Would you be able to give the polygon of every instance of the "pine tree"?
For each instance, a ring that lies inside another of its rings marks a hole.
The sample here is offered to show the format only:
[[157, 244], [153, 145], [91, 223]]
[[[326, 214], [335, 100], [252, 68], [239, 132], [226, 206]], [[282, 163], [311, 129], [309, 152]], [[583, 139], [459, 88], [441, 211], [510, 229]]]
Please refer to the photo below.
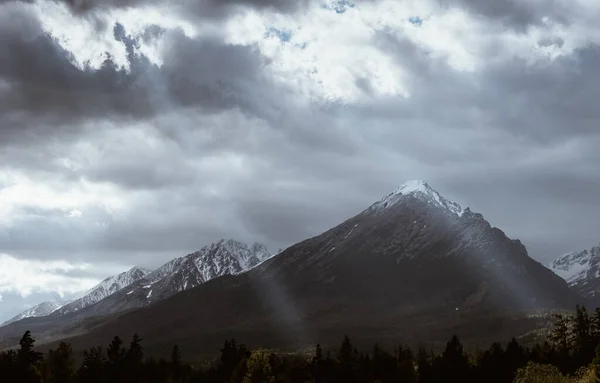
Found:
[[181, 353], [178, 346], [174, 344], [171, 354], [171, 374], [175, 382], [178, 382], [182, 380], [182, 370]]
[[83, 355], [84, 357], [83, 361], [76, 375], [77, 376], [76, 381], [82, 383], [102, 383], [108, 381], [106, 374], [107, 359], [101, 347], [93, 347], [88, 351], [84, 351]]
[[352, 363], [353, 355], [353, 350], [349, 337], [346, 335], [339, 350], [338, 355], [338, 361], [342, 364], [350, 364]]
[[338, 352], [339, 372], [338, 370], [337, 379], [339, 381], [343, 381], [347, 383], [355, 381], [356, 377], [354, 371], [355, 352], [350, 341], [349, 337], [346, 335]]
[[26, 331], [19, 342], [20, 347], [16, 355], [16, 367], [18, 371], [19, 381], [23, 383], [38, 383], [42, 381], [43, 377], [39, 367], [44, 358], [41, 353], [34, 351], [34, 344], [35, 342], [31, 336], [30, 331]]
[[420, 348], [417, 354], [417, 363], [418, 383], [432, 383], [436, 382], [432, 364], [433, 360], [431, 354], [427, 352], [424, 348]]
[[595, 349], [594, 340], [592, 334], [592, 321], [585, 307], [576, 306], [576, 313], [573, 319], [573, 333], [575, 368], [589, 364], [594, 357]]
[[470, 380], [470, 367], [467, 355], [464, 352], [463, 347], [456, 335], [447, 343], [446, 348], [442, 354], [440, 362], [441, 372], [442, 376], [449, 381], [458, 382], [464, 382]]
[[554, 324], [548, 338], [552, 345], [556, 348], [557, 354], [557, 365], [561, 371], [568, 371], [571, 364], [570, 355], [570, 351], [572, 344], [572, 334], [569, 328], [569, 324], [572, 318], [569, 316], [561, 314], [554, 314]]
[[109, 364], [115, 364], [120, 363], [124, 359], [125, 355], [125, 351], [122, 347], [123, 343], [119, 336], [115, 336], [109, 345], [107, 349], [107, 356]]
[[126, 357], [128, 361], [128, 365], [137, 367], [141, 365], [143, 361], [143, 353], [141, 344], [142, 338], [136, 333], [134, 333], [129, 349], [126, 353]]
[[122, 347], [123, 343], [119, 336], [115, 336], [109, 345], [106, 352], [108, 361], [107, 366], [107, 372], [108, 380], [114, 383], [126, 381], [126, 370], [125, 361], [126, 351]]
[[311, 364], [311, 374], [313, 377], [315, 383], [321, 383], [323, 380], [323, 355], [321, 346], [317, 343], [315, 351], [315, 355], [312, 359]]
[[42, 354], [33, 350], [35, 341], [31, 338], [31, 333], [28, 329], [22, 337], [19, 343], [20, 347], [17, 356], [20, 362], [25, 365], [31, 365], [36, 366], [40, 363], [43, 358]]
[[61, 342], [56, 350], [50, 350], [46, 362], [48, 369], [48, 373], [44, 383], [70, 383], [74, 381], [75, 375], [75, 362], [71, 346], [65, 342]]
[[125, 363], [126, 368], [125, 370], [127, 378], [127, 383], [133, 383], [140, 382], [142, 378], [143, 360], [143, 352], [141, 344], [142, 338], [136, 333], [132, 336], [132, 341], [130, 342], [130, 346], [125, 355]]
[[398, 381], [409, 383], [413, 383], [417, 381], [417, 375], [415, 369], [415, 362], [413, 353], [410, 348], [399, 345], [396, 356], [397, 364], [397, 368], [399, 377]]

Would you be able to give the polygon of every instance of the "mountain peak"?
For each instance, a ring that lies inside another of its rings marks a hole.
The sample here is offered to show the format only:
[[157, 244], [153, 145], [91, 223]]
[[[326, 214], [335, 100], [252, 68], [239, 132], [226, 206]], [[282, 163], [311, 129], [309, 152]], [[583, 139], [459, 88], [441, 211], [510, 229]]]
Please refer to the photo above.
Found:
[[1, 324], [0, 327], [20, 320], [25, 318], [36, 317], [43, 317], [49, 315], [60, 308], [62, 304], [55, 302], [43, 302], [34, 306], [21, 313], [9, 320]]
[[600, 244], [590, 249], [577, 252], [570, 252], [559, 257], [546, 267], [549, 268], [571, 285], [584, 283], [587, 280], [600, 278]]
[[394, 190], [393, 194], [404, 194], [402, 195], [410, 194], [418, 192], [427, 193], [435, 192], [425, 181], [421, 180], [409, 180]]
[[144, 275], [144, 276], [152, 272], [152, 270], [145, 268], [140, 267], [138, 266], [134, 266], [126, 272], [124, 273], [131, 275], [136, 273], [140, 273]]
[[385, 209], [388, 207], [393, 205], [402, 200], [404, 196], [412, 196], [427, 203], [440, 207], [453, 213], [461, 217], [465, 211], [461, 207], [461, 206], [443, 197], [426, 182], [422, 180], [410, 180], [397, 187], [394, 191], [379, 201], [372, 206], [375, 210]]

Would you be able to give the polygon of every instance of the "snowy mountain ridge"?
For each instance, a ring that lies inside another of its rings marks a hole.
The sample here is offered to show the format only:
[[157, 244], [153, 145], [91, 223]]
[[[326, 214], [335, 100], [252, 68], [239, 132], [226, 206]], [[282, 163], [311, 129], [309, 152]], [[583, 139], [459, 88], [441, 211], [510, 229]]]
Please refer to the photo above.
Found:
[[465, 212], [460, 205], [445, 198], [432, 188], [424, 181], [420, 180], [412, 180], [406, 182], [398, 187], [394, 191], [371, 206], [370, 209], [377, 211], [383, 210], [401, 201], [404, 196], [412, 195], [412, 196], [428, 203], [442, 208], [459, 216], [462, 216]]
[[573, 252], [565, 254], [559, 257], [547, 266], [551, 270], [566, 281], [570, 286], [586, 297], [595, 297], [600, 291], [600, 243], [599, 245], [579, 252]]
[[62, 307], [62, 304], [55, 302], [43, 302], [24, 311], [12, 318], [2, 324], [2, 326], [27, 318], [34, 317], [40, 317], [49, 315], [53, 312]]
[[[225, 275], [235, 275], [250, 269], [268, 259], [272, 256], [263, 244], [255, 243], [250, 246], [244, 243], [230, 239], [222, 239], [217, 242], [203, 247], [199, 250], [180, 258], [173, 259], [157, 269], [134, 286], [127, 294], [142, 297], [149, 302], [155, 300], [163, 299], [178, 292], [192, 288], [217, 277]], [[148, 291], [141, 295], [141, 290]]]
[[136, 266], [127, 271], [115, 276], [108, 277], [88, 291], [84, 296], [65, 305], [52, 313], [54, 315], [62, 315], [80, 310], [85, 307], [90, 306], [115, 293], [150, 274], [152, 270], [141, 268]]

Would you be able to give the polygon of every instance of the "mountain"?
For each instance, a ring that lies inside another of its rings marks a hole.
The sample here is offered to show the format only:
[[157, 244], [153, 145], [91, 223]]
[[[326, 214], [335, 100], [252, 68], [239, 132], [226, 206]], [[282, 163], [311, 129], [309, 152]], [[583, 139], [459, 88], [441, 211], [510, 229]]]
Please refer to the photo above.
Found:
[[15, 322], [8, 326], [0, 328], [0, 340], [12, 344], [26, 330], [30, 330], [41, 342], [83, 331], [91, 326], [95, 326], [106, 318], [121, 312], [145, 306], [185, 290], [193, 288], [207, 281], [220, 276], [238, 274], [258, 265], [271, 256], [264, 245], [256, 243], [250, 246], [238, 241], [229, 239], [216, 242], [186, 256], [174, 259], [153, 271], [142, 269], [136, 267], [115, 277], [109, 277], [93, 288], [83, 297], [70, 303], [55, 311], [47, 317], [29, 319]]
[[[560, 277], [528, 256], [525, 246], [519, 241], [510, 239], [499, 229], [493, 227], [480, 215], [449, 201], [423, 181], [412, 181], [403, 185], [362, 212], [322, 234], [298, 243], [244, 273], [219, 277], [140, 309], [128, 312], [82, 335], [69, 339], [78, 349], [94, 344], [106, 344], [114, 335], [127, 336], [136, 332], [142, 334], [149, 349], [159, 350], [163, 345], [177, 343], [192, 354], [218, 348], [224, 339], [233, 337], [247, 343], [269, 347], [305, 347], [318, 343], [337, 342], [345, 333], [353, 334], [355, 338], [372, 341], [437, 341], [457, 332], [463, 339], [480, 339], [491, 334], [497, 339], [521, 334], [537, 326], [536, 318], [527, 314], [540, 309], [570, 308], [578, 299]], [[173, 277], [167, 285], [178, 287], [185, 280]], [[153, 284], [148, 290], [157, 293]]]
[[18, 321], [25, 318], [37, 317], [41, 317], [49, 315], [53, 312], [60, 308], [62, 304], [55, 302], [43, 302], [26, 310], [7, 321], [2, 324], [2, 326]]
[[256, 243], [250, 246], [244, 243], [230, 239], [222, 239], [195, 252], [179, 258], [175, 258], [119, 292], [101, 301], [93, 307], [96, 315], [113, 313], [144, 306], [169, 297], [182, 291], [190, 289], [217, 277], [227, 275], [235, 275], [250, 269], [271, 257], [271, 255], [264, 245]]
[[553, 262], [548, 267], [567, 282], [572, 289], [582, 296], [592, 300], [596, 303], [600, 303], [600, 243], [599, 245], [583, 251], [569, 253], [559, 257]]
[[86, 307], [90, 306], [115, 293], [150, 274], [153, 271], [137, 267], [130, 268], [131, 269], [116, 276], [112, 276], [107, 278], [91, 289], [82, 297], [71, 302], [63, 306], [59, 309], [53, 312], [52, 315], [57, 316], [64, 315], [69, 313], [78, 311]]

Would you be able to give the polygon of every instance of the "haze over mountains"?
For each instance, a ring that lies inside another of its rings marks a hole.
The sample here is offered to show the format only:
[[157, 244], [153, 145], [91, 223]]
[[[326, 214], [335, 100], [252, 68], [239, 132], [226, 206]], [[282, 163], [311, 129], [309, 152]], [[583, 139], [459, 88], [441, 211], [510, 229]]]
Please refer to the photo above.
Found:
[[46, 317], [24, 320], [0, 328], [0, 337], [10, 344], [26, 326], [41, 334], [42, 343], [76, 335], [71, 341], [77, 347], [104, 342], [116, 334], [135, 332], [143, 333], [148, 345], [158, 347], [163, 342], [187, 342], [189, 347], [215, 347], [224, 337], [237, 336], [279, 346], [301, 346], [351, 330], [366, 339], [397, 336], [416, 339], [432, 339], [449, 331], [461, 331], [463, 337], [478, 338], [485, 332], [513, 335], [534, 329], [539, 324], [527, 314], [537, 310], [569, 308], [582, 300], [562, 278], [531, 258], [520, 241], [508, 238], [500, 229], [492, 227], [481, 215], [448, 200], [423, 181], [411, 181], [404, 184], [354, 217], [316, 237], [298, 243], [271, 258], [264, 246], [257, 244], [250, 246], [231, 240], [223, 240], [183, 257], [174, 259], [155, 271], [135, 271], [129, 285], [109, 283], [112, 293], [84, 309], [57, 311]]

